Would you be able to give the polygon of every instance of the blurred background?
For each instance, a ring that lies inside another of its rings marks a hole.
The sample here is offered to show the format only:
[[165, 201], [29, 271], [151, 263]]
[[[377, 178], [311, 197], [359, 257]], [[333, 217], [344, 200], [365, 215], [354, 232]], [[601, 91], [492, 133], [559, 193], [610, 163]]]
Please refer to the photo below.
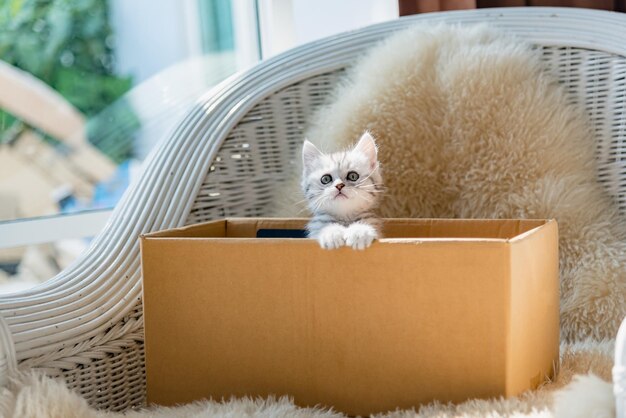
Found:
[[398, 0], [0, 0], [0, 293], [9, 293], [29, 288], [52, 277], [75, 260], [104, 225], [129, 184], [141, 171], [141, 163], [159, 141], [163, 141], [198, 98], [232, 74], [292, 47], [326, 36], [399, 17]]

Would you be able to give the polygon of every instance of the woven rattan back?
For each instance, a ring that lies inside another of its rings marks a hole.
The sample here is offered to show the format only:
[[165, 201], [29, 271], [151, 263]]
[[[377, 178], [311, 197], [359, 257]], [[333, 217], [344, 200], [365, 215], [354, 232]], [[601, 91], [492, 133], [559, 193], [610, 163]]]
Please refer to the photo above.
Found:
[[344, 70], [337, 70], [332, 72], [323, 73], [292, 84], [279, 90], [257, 104], [237, 124], [227, 137], [210, 167], [192, 207], [186, 223], [191, 224], [222, 217], [246, 217], [267, 215], [266, 209], [274, 197], [280, 180], [293, 173], [292, 165], [302, 143], [305, 128], [311, 116], [317, 108], [325, 102]]
[[554, 75], [566, 89], [570, 100], [582, 106], [589, 120], [594, 136], [598, 169], [598, 180], [616, 201], [622, 214], [626, 214], [626, 57], [601, 51], [568, 47], [543, 47], [543, 57], [547, 71]]

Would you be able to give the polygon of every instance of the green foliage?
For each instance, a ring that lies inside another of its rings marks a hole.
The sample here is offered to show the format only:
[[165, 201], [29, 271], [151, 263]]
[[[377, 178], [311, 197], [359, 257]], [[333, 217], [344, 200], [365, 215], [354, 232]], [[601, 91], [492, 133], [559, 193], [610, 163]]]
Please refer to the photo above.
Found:
[[[53, 88], [88, 117], [95, 116], [131, 88], [132, 78], [115, 76], [113, 69], [113, 37], [108, 17], [108, 0], [0, 0], [0, 59], [32, 74]], [[117, 107], [123, 119], [138, 123], [129, 105]], [[5, 113], [0, 113], [0, 134], [16, 121]], [[98, 132], [90, 128], [89, 133], [91, 141], [98, 144]], [[116, 152], [115, 160], [128, 157], [130, 149], [124, 152]]]

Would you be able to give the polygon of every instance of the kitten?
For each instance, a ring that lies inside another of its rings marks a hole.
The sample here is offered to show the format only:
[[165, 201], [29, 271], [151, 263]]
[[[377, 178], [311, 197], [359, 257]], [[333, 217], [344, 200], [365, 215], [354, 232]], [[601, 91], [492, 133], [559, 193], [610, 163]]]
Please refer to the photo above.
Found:
[[382, 189], [382, 178], [377, 157], [377, 149], [373, 136], [366, 131], [355, 146], [348, 151], [325, 154], [321, 152], [309, 141], [305, 140], [302, 151], [303, 165], [302, 186], [309, 208], [313, 215], [307, 226], [308, 237], [317, 239], [323, 249], [333, 249], [346, 245], [359, 250], [369, 247], [374, 239], [378, 238], [378, 230], [379, 220], [373, 212], [377, 205]]

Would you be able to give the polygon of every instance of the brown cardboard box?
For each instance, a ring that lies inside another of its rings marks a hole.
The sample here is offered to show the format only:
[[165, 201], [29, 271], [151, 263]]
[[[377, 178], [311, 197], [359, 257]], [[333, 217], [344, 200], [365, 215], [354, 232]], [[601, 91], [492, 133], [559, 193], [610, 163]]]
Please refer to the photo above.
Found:
[[384, 237], [363, 252], [350, 249], [322, 250], [315, 241], [306, 239], [255, 238], [258, 230], [302, 228], [307, 220], [253, 219], [229, 219], [144, 235], [142, 241], [148, 403], [169, 405], [210, 397], [291, 395], [299, 405], [326, 405], [349, 414], [365, 414], [415, 406], [435, 399], [457, 402], [476, 397], [510, 396], [535, 387], [554, 373], [558, 358], [559, 328], [559, 284], [557, 223], [553, 220], [468, 220], [386, 219]]

